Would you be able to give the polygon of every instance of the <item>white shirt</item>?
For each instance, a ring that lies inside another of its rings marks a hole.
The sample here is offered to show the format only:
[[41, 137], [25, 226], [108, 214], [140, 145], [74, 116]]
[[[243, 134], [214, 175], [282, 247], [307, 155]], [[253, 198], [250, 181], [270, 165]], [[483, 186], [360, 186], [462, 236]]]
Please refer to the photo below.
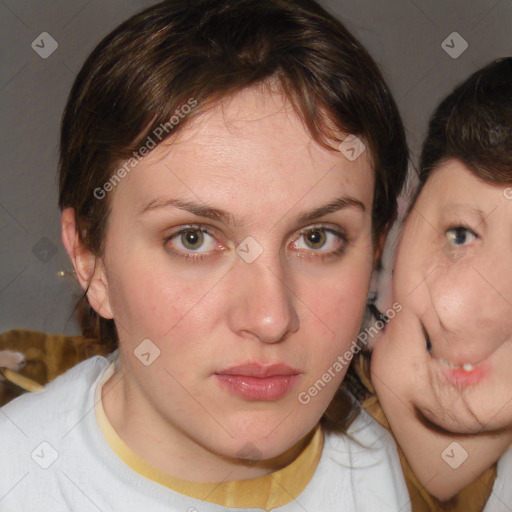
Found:
[[[178, 512], [217, 512], [249, 510], [262, 510], [230, 508], [188, 497], [142, 476], [122, 461], [111, 448], [102, 434], [94, 412], [97, 388], [110, 364], [110, 360], [98, 356], [84, 361], [50, 383], [44, 390], [21, 396], [0, 409], [0, 511], [5, 512], [121, 511]], [[322, 454], [315, 474], [299, 496], [286, 505], [272, 509], [276, 512], [410, 512], [410, 504], [395, 445], [391, 436], [362, 410], [348, 431], [358, 442], [342, 434], [326, 433]]]
[[489, 497], [483, 512], [512, 512], [512, 447], [510, 447], [502, 456], [498, 462], [497, 471], [497, 477], [494, 483], [491, 495]]

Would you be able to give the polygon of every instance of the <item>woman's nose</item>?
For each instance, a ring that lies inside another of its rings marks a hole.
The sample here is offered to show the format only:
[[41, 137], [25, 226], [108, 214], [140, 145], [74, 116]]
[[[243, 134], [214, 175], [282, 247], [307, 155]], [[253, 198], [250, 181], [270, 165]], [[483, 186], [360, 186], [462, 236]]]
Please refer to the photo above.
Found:
[[471, 353], [492, 352], [506, 339], [512, 337], [512, 304], [509, 299], [512, 295], [512, 280], [507, 273], [502, 275], [499, 270], [499, 262], [488, 261], [482, 264], [471, 264], [456, 266], [446, 269], [438, 269], [429, 282], [430, 298], [433, 309], [438, 319], [442, 334], [454, 349], [459, 345], [470, 355]]
[[261, 257], [251, 263], [243, 261], [238, 261], [231, 274], [233, 294], [230, 298], [228, 317], [231, 330], [241, 336], [256, 338], [265, 343], [274, 343], [284, 340], [288, 334], [296, 331], [299, 327], [299, 319], [296, 309], [296, 298], [292, 290], [292, 286], [278, 257], [273, 259]]

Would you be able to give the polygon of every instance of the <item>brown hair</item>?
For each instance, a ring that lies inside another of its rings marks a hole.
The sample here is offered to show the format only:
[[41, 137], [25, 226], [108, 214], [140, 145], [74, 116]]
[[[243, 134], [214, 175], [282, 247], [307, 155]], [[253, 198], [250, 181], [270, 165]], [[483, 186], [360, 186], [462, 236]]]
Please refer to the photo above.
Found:
[[512, 58], [508, 57], [496, 60], [474, 73], [467, 79], [456, 87], [453, 92], [443, 100], [432, 115], [421, 155], [419, 176], [420, 184], [416, 193], [417, 198], [423, 186], [432, 172], [448, 159], [456, 159], [460, 161], [478, 177], [485, 181], [493, 183], [512, 183]]
[[[101, 255], [110, 203], [108, 196], [101, 201], [95, 191], [112, 178], [116, 167], [132, 158], [145, 140], [154, 139], [155, 132], [192, 100], [197, 106], [156, 143], [184, 128], [189, 120], [216, 102], [253, 85], [275, 82], [289, 99], [314, 139], [328, 148], [339, 131], [360, 136], [368, 147], [376, 173], [373, 219], [374, 236], [384, 233], [396, 215], [396, 198], [402, 187], [407, 170], [408, 152], [403, 128], [396, 105], [376, 65], [366, 51], [342, 24], [312, 0], [168, 0], [151, 7], [130, 18], [103, 39], [85, 62], [72, 88], [62, 120], [60, 150], [60, 208], [72, 207], [75, 211], [77, 229], [81, 242], [96, 255]], [[84, 336], [104, 345], [107, 350], [115, 349], [118, 340], [114, 322], [100, 317], [88, 304], [85, 292], [77, 304], [79, 320]]]

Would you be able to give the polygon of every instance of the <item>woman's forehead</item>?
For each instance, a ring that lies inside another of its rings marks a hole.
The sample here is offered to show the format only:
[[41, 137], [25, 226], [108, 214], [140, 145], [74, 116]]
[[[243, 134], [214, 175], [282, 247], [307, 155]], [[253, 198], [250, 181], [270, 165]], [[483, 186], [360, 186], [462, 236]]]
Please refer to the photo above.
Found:
[[302, 122], [281, 96], [255, 89], [243, 93], [199, 116], [172, 142], [159, 146], [136, 166], [117, 191], [125, 189], [129, 202], [147, 203], [163, 195], [181, 196], [183, 200], [208, 203], [236, 204], [243, 196], [252, 201], [255, 197], [292, 204], [308, 200], [325, 202], [344, 195], [354, 196], [370, 210], [373, 196], [374, 175], [365, 151], [353, 162], [339, 151], [330, 150], [314, 141]]

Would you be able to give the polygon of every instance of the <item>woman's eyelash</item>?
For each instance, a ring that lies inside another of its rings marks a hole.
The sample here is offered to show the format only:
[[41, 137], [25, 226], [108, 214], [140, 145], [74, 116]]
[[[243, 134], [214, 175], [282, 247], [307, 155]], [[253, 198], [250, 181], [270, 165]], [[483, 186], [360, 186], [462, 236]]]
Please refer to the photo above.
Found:
[[466, 223], [458, 222], [456, 223], [451, 224], [445, 229], [445, 233], [449, 231], [462, 230], [470, 232], [476, 236], [477, 237], [479, 237], [478, 233]]
[[186, 226], [181, 226], [174, 232], [164, 238], [164, 242], [167, 242], [185, 233], [190, 232], [195, 232], [195, 231], [199, 232], [206, 233], [215, 239], [216, 234], [211, 230], [205, 226], [197, 225], [184, 225]]
[[193, 251], [181, 250], [174, 247], [171, 241], [180, 237], [184, 234], [190, 232], [198, 232], [205, 233], [217, 241], [218, 233], [216, 233], [208, 227], [200, 225], [184, 225], [186, 226], [181, 226], [174, 232], [164, 238], [163, 243], [167, 251], [169, 251], [175, 256], [180, 257], [186, 260], [202, 261], [207, 257], [207, 253]]
[[338, 246], [336, 249], [329, 251], [316, 251], [312, 249], [306, 251], [306, 254], [302, 253], [302, 257], [320, 259], [323, 261], [327, 258], [332, 257], [340, 256], [345, 253], [347, 246], [350, 242], [345, 232], [336, 230], [330, 227], [319, 225], [308, 227], [300, 231], [298, 235], [294, 240], [295, 242], [304, 236], [317, 231], [321, 231], [336, 236], [340, 241]]
[[[213, 238], [218, 244], [219, 234], [205, 225], [185, 225], [179, 227], [176, 231], [164, 237], [163, 244], [167, 251], [174, 255], [187, 261], [200, 262], [211, 256], [211, 251], [199, 251], [178, 249], [170, 242], [189, 232], [200, 232], [204, 233]], [[297, 236], [293, 239], [293, 243], [297, 242], [300, 238], [317, 231], [336, 236], [340, 240], [336, 249], [329, 251], [316, 250], [312, 248], [308, 249], [300, 249], [301, 257], [324, 260], [328, 258], [340, 256], [345, 253], [347, 246], [350, 242], [345, 232], [336, 230], [331, 227], [320, 225], [314, 225], [300, 230]]]
[[472, 229], [459, 223], [445, 230], [445, 237], [450, 245], [457, 246], [465, 246], [470, 244], [480, 236]]

